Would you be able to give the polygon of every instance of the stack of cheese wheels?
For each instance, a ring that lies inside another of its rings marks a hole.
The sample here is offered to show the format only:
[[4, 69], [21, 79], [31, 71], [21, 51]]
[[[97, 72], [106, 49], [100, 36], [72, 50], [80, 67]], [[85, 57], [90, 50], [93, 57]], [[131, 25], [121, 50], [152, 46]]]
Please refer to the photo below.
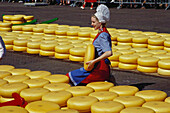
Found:
[[112, 92], [116, 93], [120, 96], [132, 96], [136, 94], [134, 93], [136, 93], [140, 90], [138, 88], [134, 86], [129, 86], [123, 85], [121, 86], [115, 86], [110, 88], [109, 91]]
[[129, 107], [124, 109], [119, 113], [155, 113], [155, 111], [149, 108], [141, 107]]
[[9, 72], [7, 71], [0, 71], [0, 79], [3, 79], [5, 77], [13, 75]]
[[73, 45], [58, 45], [56, 46], [55, 47], [55, 58], [60, 59], [69, 59], [69, 54], [70, 56], [69, 51], [72, 47], [73, 49]]
[[119, 62], [119, 58], [121, 54], [122, 53], [117, 52], [113, 52], [113, 55], [108, 58], [110, 60], [112, 68], [113, 67], [118, 67]]
[[11, 83], [22, 82], [29, 79], [29, 77], [24, 75], [18, 75], [16, 76], [7, 76], [3, 78], [5, 80], [9, 82], [7, 83]]
[[11, 112], [14, 113], [27, 113], [29, 112], [25, 109], [21, 107], [17, 106], [2, 106], [4, 107], [0, 107], [0, 112], [7, 113]]
[[41, 88], [28, 88], [26, 89], [25, 89], [20, 92], [20, 96], [26, 100], [28, 102], [36, 101], [41, 100], [43, 95], [51, 91], [47, 90], [49, 89]]
[[157, 113], [169, 113], [170, 111], [170, 106], [169, 108], [170, 104], [170, 103], [158, 101], [149, 101], [151, 102], [147, 102], [142, 105], [142, 107], [149, 108], [153, 110]]
[[95, 91], [108, 91], [112, 86], [113, 88], [114, 84], [110, 82], [93, 82], [89, 83], [85, 86], [93, 88]]
[[67, 83], [53, 83], [49, 84], [44, 85], [43, 89], [44, 88], [45, 88], [51, 91], [61, 91], [71, 87], [71, 85]]
[[75, 87], [71, 87], [65, 90], [67, 91], [71, 93], [73, 93], [71, 94], [75, 97], [76, 96], [87, 96], [94, 91], [92, 88], [84, 86], [73, 86]]
[[6, 23], [10, 23], [11, 19], [11, 17], [14, 15], [5, 15], [1, 18], [3, 18], [3, 22]]
[[2, 37], [3, 40], [5, 44], [6, 49], [8, 50], [12, 50], [13, 48], [13, 42], [16, 38], [17, 40], [17, 36], [10, 36], [6, 35]]
[[156, 73], [158, 68], [158, 64], [159, 58], [153, 57], [142, 57], [138, 58], [138, 62], [137, 60], [138, 63], [137, 70], [141, 72], [150, 73]]
[[51, 72], [47, 71], [32, 71], [26, 74], [26, 75], [30, 77], [31, 79], [36, 78], [43, 78], [43, 77], [51, 75]]
[[24, 16], [24, 19], [27, 21], [25, 22], [29, 22], [33, 20], [34, 20], [34, 16], [28, 15], [30, 16]]
[[165, 39], [161, 38], [149, 38], [148, 41], [148, 49], [153, 50], [163, 50], [164, 49], [164, 45], [163, 47]]
[[1, 96], [6, 97], [12, 97], [12, 93], [19, 93], [23, 90], [28, 88], [28, 85], [24, 83], [18, 82], [16, 83], [11, 83], [5, 84], [0, 86], [0, 92]]
[[66, 91], [56, 91], [54, 92], [49, 92], [43, 95], [42, 98], [43, 101], [50, 101], [56, 103], [61, 106], [64, 107], [62, 106], [67, 106], [67, 100], [71, 98], [72, 96], [72, 94], [70, 92]]
[[168, 51], [169, 53], [170, 51], [170, 40], [165, 40], [164, 43], [164, 50]]
[[95, 47], [91, 44], [87, 46], [85, 54], [84, 63], [84, 69], [87, 71], [91, 71], [92, 70], [94, 66], [92, 66], [88, 68], [88, 64], [85, 63], [87, 62], [94, 59], [95, 57]]
[[72, 109], [59, 109], [61, 110], [56, 110], [48, 112], [46, 113], [80, 113], [76, 110]]
[[25, 75], [30, 72], [32, 71], [29, 69], [19, 68], [15, 68], [11, 70], [8, 71], [13, 75]]
[[164, 101], [167, 96], [167, 94], [165, 92], [157, 90], [142, 90], [144, 91], [140, 91], [135, 94], [135, 96], [141, 97], [141, 98], [145, 99], [146, 102], [151, 101]]
[[37, 41], [33, 42], [35, 41], [31, 41], [27, 42], [27, 53], [32, 54], [39, 54], [40, 52], [40, 48], [41, 42], [35, 42]]
[[161, 59], [163, 60], [159, 60], [158, 63], [158, 73], [161, 75], [169, 76], [170, 74], [170, 67], [169, 69], [170, 63], [170, 59]]
[[78, 36], [79, 38], [77, 39], [81, 40], [86, 41], [90, 40], [90, 32], [86, 31], [82, 31], [84, 30], [78, 32]]
[[21, 51], [26, 52], [27, 48], [27, 44], [28, 40], [24, 39], [16, 39], [12, 42], [14, 43], [13, 50], [16, 51]]
[[20, 24], [24, 23], [24, 16], [26, 15], [13, 15], [12, 17], [11, 15], [10, 22], [13, 24]]
[[129, 55], [120, 55], [119, 59], [119, 63], [118, 66], [120, 69], [133, 70], [137, 69], [137, 59], [140, 57], [137, 55], [131, 54]]
[[53, 75], [42, 77], [45, 79], [50, 81], [50, 83], [69, 83], [69, 79], [66, 75], [60, 74], [53, 74]]
[[133, 41], [132, 46], [134, 48], [147, 48], [148, 42], [149, 37], [144, 35], [134, 35], [133, 39], [132, 37], [132, 43]]
[[3, 32], [9, 32], [13, 29], [11, 29], [12, 25], [12, 23], [6, 23], [2, 22], [1, 24], [0, 22], [0, 31]]
[[88, 96], [78, 96], [70, 98], [67, 102], [67, 106], [69, 109], [73, 109], [77, 110], [81, 113], [89, 113], [91, 110], [91, 105], [99, 101], [98, 100], [98, 99], [94, 97]]
[[122, 103], [126, 108], [129, 107], [141, 107], [145, 102], [146, 101], [142, 98], [137, 96], [118, 96], [120, 97], [116, 97], [116, 98], [112, 100], [114, 101]]
[[84, 61], [85, 51], [86, 53], [86, 48], [76, 47], [72, 48], [70, 48], [69, 53], [70, 53], [69, 58], [69, 60], [73, 61], [77, 61], [82, 62]]
[[117, 39], [118, 43], [117, 41], [117, 45], [127, 45], [131, 46], [132, 44], [132, 37], [134, 36], [130, 35], [125, 35], [121, 36], [118, 36]]
[[112, 101], [104, 101], [100, 102], [97, 102], [93, 104], [92, 103], [91, 109], [91, 113], [119, 113], [123, 108], [124, 110], [124, 105], [118, 102]]
[[168, 103], [170, 103], [170, 97], [167, 97], [164, 101]]
[[103, 91], [96, 91], [98, 92], [93, 92], [88, 95], [94, 97], [95, 97], [100, 101], [111, 101], [115, 98], [118, 97], [118, 94], [114, 93], [115, 92]]
[[55, 46], [59, 45], [56, 43], [47, 43], [49, 44], [45, 43], [41, 43], [40, 47], [41, 51], [40, 49], [40, 55], [45, 56], [54, 56], [55, 52], [54, 53], [55, 49]]
[[116, 45], [117, 43], [117, 37], [120, 35], [113, 33], [115, 32], [110, 32], [112, 45]]
[[45, 79], [39, 78], [34, 78], [36, 79], [31, 79], [25, 80], [22, 82], [26, 84], [31, 88], [41, 88], [45, 85], [49, 83], [49, 81]]
[[26, 105], [25, 109], [30, 113], [47, 113], [47, 112], [56, 110], [60, 109], [60, 106], [57, 104], [53, 102], [45, 101], [34, 101], [36, 102], [31, 102]]

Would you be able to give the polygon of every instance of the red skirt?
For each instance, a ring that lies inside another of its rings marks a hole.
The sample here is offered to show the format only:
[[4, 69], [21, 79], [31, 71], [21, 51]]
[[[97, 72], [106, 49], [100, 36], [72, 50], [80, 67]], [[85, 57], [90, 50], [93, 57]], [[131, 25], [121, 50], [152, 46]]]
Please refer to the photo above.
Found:
[[85, 2], [97, 2], [97, 0], [85, 0]]

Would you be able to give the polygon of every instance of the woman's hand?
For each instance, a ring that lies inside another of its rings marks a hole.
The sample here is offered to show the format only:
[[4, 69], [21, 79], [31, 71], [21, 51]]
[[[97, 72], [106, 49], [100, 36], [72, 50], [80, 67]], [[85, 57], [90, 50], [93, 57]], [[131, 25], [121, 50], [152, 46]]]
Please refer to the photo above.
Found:
[[93, 68], [95, 63], [94, 60], [92, 60], [85, 63], [89, 66], [86, 68], [90, 69]]

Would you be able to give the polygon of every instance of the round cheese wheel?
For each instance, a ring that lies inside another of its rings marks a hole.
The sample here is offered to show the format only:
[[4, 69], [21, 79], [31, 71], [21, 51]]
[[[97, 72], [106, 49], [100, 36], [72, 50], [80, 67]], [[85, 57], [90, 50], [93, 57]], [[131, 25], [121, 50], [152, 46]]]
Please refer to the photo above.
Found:
[[27, 26], [23, 26], [22, 29], [22, 31], [31, 32], [33, 31], [33, 27]]
[[170, 47], [166, 47], [164, 46], [163, 50], [168, 51], [166, 52], [170, 52]]
[[111, 67], [118, 67], [119, 62], [117, 61], [110, 61], [111, 63]]
[[27, 53], [32, 54], [39, 54], [40, 53], [40, 49], [37, 49], [27, 48]]
[[11, 75], [24, 75], [32, 71], [30, 69], [16, 68], [8, 71], [11, 73], [13, 74]]
[[138, 107], [142, 106], [145, 102], [146, 101], [142, 98], [137, 96], [118, 96], [120, 97], [116, 97], [116, 98], [112, 100], [114, 101], [122, 103], [125, 107]]
[[17, 106], [3, 106], [1, 107], [0, 108], [0, 112], [3, 113], [1, 112], [6, 113], [27, 113], [29, 112], [25, 109], [21, 107]]
[[16, 76], [7, 76], [3, 78], [5, 80], [9, 82], [10, 83], [22, 82], [29, 79], [29, 77], [24, 75], [20, 75]]
[[129, 70], [133, 70], [137, 69], [137, 64], [131, 64], [119, 62], [118, 67], [121, 69]]
[[63, 54], [69, 54], [69, 50], [74, 47], [71, 45], [56, 45], [55, 48], [55, 52]]
[[105, 101], [101, 102], [97, 102], [93, 104], [92, 104], [91, 108], [91, 112], [94, 113], [107, 113], [105, 112], [110, 113], [119, 113], [123, 108], [124, 110], [124, 105], [118, 102], [112, 101]]
[[85, 56], [85, 53], [86, 49], [84, 48], [80, 48], [76, 47], [74, 48], [70, 48], [69, 53], [74, 56], [78, 56], [83, 57]]
[[51, 91], [61, 91], [66, 89], [70, 87], [71, 87], [71, 85], [67, 83], [53, 83], [49, 84], [44, 85], [43, 89], [44, 88], [45, 88]]
[[147, 48], [148, 46], [148, 44], [144, 44], [136, 43], [132, 43], [132, 47], [135, 48]]
[[95, 32], [91, 32], [90, 35], [90, 37], [94, 39], [96, 37], [97, 33]]
[[99, 91], [97, 92], [93, 92], [88, 95], [94, 97], [95, 97], [100, 101], [111, 101], [115, 98], [118, 97], [118, 94], [114, 93], [115, 92], [103, 91]]
[[66, 35], [67, 33], [67, 36], [78, 36], [78, 31], [72, 30], [68, 30], [70, 31], [67, 31]]
[[67, 100], [71, 98], [72, 97], [72, 93], [71, 93], [67, 91], [57, 91], [53, 92], [49, 92], [43, 95], [42, 98], [43, 101], [48, 101], [56, 103], [61, 106], [66, 106], [67, 104]]
[[90, 37], [90, 32], [80, 31], [78, 33], [79, 38], [80, 37]]
[[155, 111], [149, 108], [141, 107], [129, 107], [124, 109], [119, 113], [155, 113]]
[[148, 40], [148, 44], [152, 45], [163, 46], [164, 44], [165, 39], [161, 38], [149, 38]]
[[22, 21], [24, 19], [22, 15], [15, 15], [11, 17], [10, 20], [13, 21]]
[[159, 113], [170, 112], [170, 106], [169, 108], [170, 104], [170, 103], [158, 101], [149, 101], [151, 102], [147, 102], [142, 105], [142, 107], [144, 107], [149, 108], [153, 110], [157, 113]]
[[44, 31], [45, 34], [55, 34], [55, 29], [49, 29], [45, 28]]
[[22, 39], [15, 39], [13, 42], [15, 46], [27, 47], [27, 44], [28, 40]]
[[11, 65], [0, 65], [0, 71], [8, 71], [14, 69], [15, 67]]
[[72, 39], [68, 41], [72, 42], [73, 41], [74, 43], [74, 40], [78, 40], [78, 37], [76, 36], [67, 36], [68, 39]]
[[43, 33], [44, 28], [35, 28], [37, 27], [33, 28], [33, 32], [39, 33]]
[[93, 45], [91, 44], [87, 46], [84, 59], [84, 68], [87, 72], [88, 71], [92, 70], [94, 66], [91, 66], [89, 69], [88, 66], [86, 63], [87, 62], [94, 59], [95, 57], [95, 49]]
[[30, 77], [31, 79], [36, 78], [43, 78], [43, 77], [51, 75], [51, 73], [47, 71], [32, 71], [26, 74], [26, 75]]
[[157, 73], [161, 75], [169, 76], [170, 74], [170, 70], [166, 69], [158, 68]]
[[1, 79], [0, 80], [0, 86], [1, 86], [8, 83], [8, 81]]
[[170, 97], [167, 97], [165, 100], [165, 102], [170, 103]]
[[67, 91], [71, 93], [73, 93], [71, 94], [75, 97], [76, 96], [87, 96], [94, 91], [92, 88], [84, 86], [73, 86], [75, 87], [71, 87], [65, 90]]
[[110, 82], [93, 82], [89, 83], [85, 86], [92, 88], [96, 91], [108, 91], [112, 86], [113, 88], [114, 84]]
[[13, 50], [13, 45], [5, 45], [7, 51], [8, 50]]
[[72, 43], [68, 41], [60, 41], [59, 40], [58, 45], [70, 45]]
[[147, 52], [154, 54], [166, 54], [168, 52], [164, 50], [148, 50]]
[[60, 109], [60, 106], [57, 104], [53, 102], [45, 101], [34, 101], [36, 102], [32, 102], [28, 103], [26, 107], [24, 108], [30, 113], [47, 113], [47, 112]]
[[86, 48], [87, 46], [87, 44], [79, 43], [75, 43], [71, 44], [76, 48], [78, 47], [79, 48]]
[[166, 59], [170, 59], [170, 55], [164, 54], [156, 54], [154, 55], [151, 56], [154, 57], [161, 59], [159, 60]]
[[117, 52], [113, 52], [112, 56], [111, 56], [107, 58], [111, 61], [119, 61], [119, 57], [121, 56], [121, 53]]
[[27, 20], [33, 20], [34, 18], [34, 16], [30, 16], [32, 15], [28, 16], [24, 16], [24, 19]]
[[170, 59], [161, 59], [163, 60], [159, 60], [158, 65], [159, 68], [166, 69], [170, 69], [169, 65], [170, 67]]
[[130, 31], [127, 29], [116, 29], [117, 32], [121, 33], [125, 32], [126, 33]]
[[6, 97], [12, 97], [12, 93], [19, 93], [24, 89], [28, 88], [28, 85], [23, 83], [8, 83], [10, 84], [5, 84], [1, 86], [0, 87], [0, 92], [1, 96]]
[[38, 53], [42, 56], [54, 56], [55, 52], [51, 51], [40, 50], [40, 53]]
[[49, 81], [51, 82], [49, 83], [69, 83], [69, 79], [66, 75], [58, 74], [53, 74], [53, 75], [42, 77], [45, 79]]
[[25, 101], [29, 102], [41, 100], [43, 95], [49, 92], [49, 90], [44, 88], [29, 88], [25, 89], [20, 92], [20, 96], [25, 99]]
[[31, 41], [27, 43], [27, 47], [29, 48], [36, 49], [40, 49], [41, 42], [31, 42]]
[[5, 23], [4, 22], [0, 23], [0, 25], [1, 29], [3, 27], [11, 27], [12, 25], [12, 23]]
[[109, 91], [112, 92], [116, 93], [120, 96], [131, 96], [136, 95], [134, 94], [140, 90], [136, 87], [134, 86], [130, 86], [122, 85], [120, 86], [115, 86], [110, 88]]
[[78, 96], [70, 98], [67, 102], [67, 106], [68, 108], [78, 110], [80, 112], [90, 112], [91, 110], [91, 105], [99, 101], [98, 100], [98, 99], [94, 97], [88, 96]]
[[150, 36], [148, 35], [156, 35], [158, 33], [156, 32], [143, 32], [142, 34]]
[[70, 61], [83, 62], [84, 61], [84, 57], [77, 56], [71, 55], [69, 55], [69, 59]]
[[15, 20], [13, 21], [9, 21], [13, 24], [21, 24], [25, 22], [22, 20]]
[[161, 38], [161, 36], [157, 35], [149, 35], [149, 38]]
[[61, 110], [57, 110], [46, 112], [49, 113], [80, 113], [76, 110], [72, 109], [59, 109]]
[[138, 53], [141, 52], [146, 52], [150, 49], [146, 48], [131, 48], [131, 50], [133, 50]]
[[132, 38], [132, 41], [133, 43], [146, 44], [148, 43], [148, 38], [150, 37], [142, 36], [137, 36], [139, 37], [136, 36]]
[[66, 54], [56, 53], [55, 51], [55, 58], [60, 59], [69, 59], [69, 55], [71, 54]]
[[66, 35], [67, 31], [65, 30], [55, 30], [55, 34], [58, 35]]
[[164, 46], [159, 46], [149, 45], [148, 43], [148, 49], [153, 50], [163, 50], [164, 48]]
[[123, 42], [117, 42], [117, 45], [126, 46], [131, 46], [132, 44], [133, 43]]
[[143, 66], [155, 67], [159, 66], [158, 65], [159, 58], [153, 57], [140, 57], [139, 59], [138, 57], [137, 63], [138, 61], [138, 65]]
[[146, 73], [156, 73], [158, 68], [159, 67], [150, 67], [138, 65], [137, 68], [138, 71]]
[[25, 80], [22, 82], [26, 84], [31, 88], [41, 88], [45, 85], [49, 83], [49, 81], [45, 79], [39, 78], [34, 78], [36, 79], [31, 79]]
[[40, 49], [46, 51], [54, 51], [55, 50], [55, 46], [59, 45], [58, 44], [52, 43], [47, 43], [49, 44], [43, 43], [40, 44]]
[[4, 15], [3, 18], [3, 20], [11, 20], [11, 17], [14, 15]]
[[11, 28], [1, 27], [0, 26], [0, 31], [9, 32], [12, 30]]
[[11, 31], [15, 33], [21, 34], [24, 32], [22, 31]]
[[13, 75], [9, 72], [7, 71], [0, 71], [0, 79], [3, 79], [5, 77]]
[[6, 46], [6, 44], [11, 45], [13, 45], [14, 40], [16, 39], [16, 36], [5, 36], [4, 35], [3, 40], [5, 44]]
[[157, 90], [142, 90], [144, 91], [140, 91], [135, 94], [135, 96], [141, 97], [141, 98], [145, 99], [146, 102], [151, 101], [163, 101], [167, 96], [167, 94], [165, 92]]
[[22, 26], [17, 26], [19, 25], [15, 26], [12, 26], [12, 30], [15, 31], [22, 31]]
[[133, 50], [118, 50], [115, 52], [120, 52], [120, 53], [125, 55], [126, 54], [132, 54], [136, 52]]
[[129, 55], [120, 55], [119, 60], [119, 61], [123, 63], [126, 63], [129, 64], [127, 63], [132, 64], [137, 64], [137, 59], [140, 57], [137, 55], [131, 54]]

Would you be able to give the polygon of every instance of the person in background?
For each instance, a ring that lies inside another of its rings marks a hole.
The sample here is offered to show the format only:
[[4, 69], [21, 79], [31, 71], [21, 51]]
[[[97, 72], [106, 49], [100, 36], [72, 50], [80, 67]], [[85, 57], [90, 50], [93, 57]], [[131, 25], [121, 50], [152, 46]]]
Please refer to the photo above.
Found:
[[6, 51], [6, 48], [3, 40], [2, 39], [1, 35], [0, 38], [0, 58], [1, 60], [4, 55]]
[[97, 0], [84, 0], [83, 6], [79, 7], [82, 9], [86, 9], [85, 8], [87, 2], [91, 3], [91, 5], [90, 9], [93, 9], [93, 6], [96, 1], [97, 3]]
[[95, 48], [95, 58], [92, 60], [85, 63], [89, 66], [87, 67], [90, 68], [94, 65], [93, 69], [90, 71], [86, 71], [83, 66], [81, 69], [74, 70], [66, 74], [70, 79], [70, 83], [76, 86], [77, 85], [83, 85], [87, 84], [91, 82], [100, 81], [109, 81], [110, 75], [110, 62], [108, 58], [108, 57], [112, 55], [112, 50], [111, 37], [109, 33], [106, 28], [106, 23], [109, 21], [110, 17], [110, 12], [107, 6], [102, 4], [97, 7], [96, 12], [91, 18], [91, 25], [95, 28], [93, 29], [98, 30], [98, 34], [96, 36], [93, 41], [93, 44]]

